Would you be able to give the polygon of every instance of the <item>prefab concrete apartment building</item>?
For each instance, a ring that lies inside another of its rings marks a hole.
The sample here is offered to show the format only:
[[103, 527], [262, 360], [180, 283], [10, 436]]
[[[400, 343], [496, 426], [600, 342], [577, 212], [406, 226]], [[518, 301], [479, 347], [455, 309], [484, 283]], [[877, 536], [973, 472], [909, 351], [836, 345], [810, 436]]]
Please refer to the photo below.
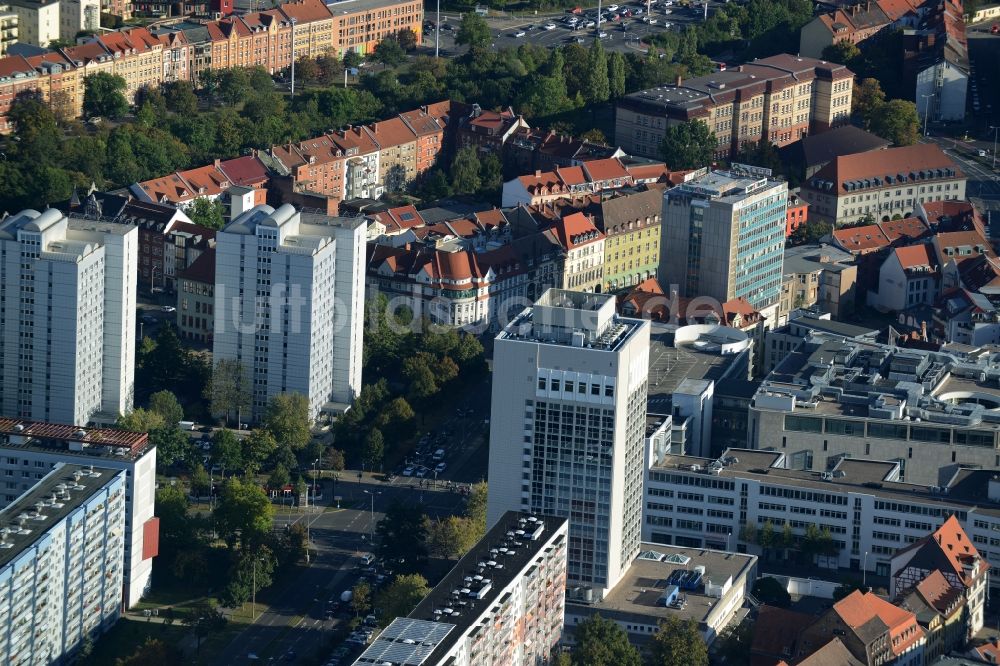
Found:
[[259, 421], [270, 399], [279, 394], [296, 392], [307, 397], [310, 419], [315, 420], [323, 413], [343, 412], [360, 391], [364, 300], [365, 218], [337, 218], [299, 211], [287, 203], [276, 210], [268, 205], [259, 205], [236, 218], [217, 234], [214, 321], [214, 361], [229, 359], [240, 363], [252, 388], [252, 420]]
[[0, 403], [3, 415], [80, 426], [95, 421], [113, 423], [119, 414], [132, 410], [134, 386], [137, 248], [138, 230], [126, 225], [68, 217], [54, 208], [41, 213], [29, 209], [0, 220], [0, 321]]
[[54, 469], [13, 503], [0, 512], [0, 662], [8, 666], [61, 663], [78, 649], [87, 636], [94, 638], [112, 627], [121, 614], [122, 595], [126, 484], [124, 471], [87, 466], [61, 465]]
[[526, 511], [569, 518], [568, 580], [584, 594], [599, 598], [616, 584], [639, 552], [641, 500], [649, 356], [649, 322], [616, 316], [614, 296], [550, 289], [498, 334], [495, 342], [490, 444], [488, 524], [493, 525], [508, 511]]

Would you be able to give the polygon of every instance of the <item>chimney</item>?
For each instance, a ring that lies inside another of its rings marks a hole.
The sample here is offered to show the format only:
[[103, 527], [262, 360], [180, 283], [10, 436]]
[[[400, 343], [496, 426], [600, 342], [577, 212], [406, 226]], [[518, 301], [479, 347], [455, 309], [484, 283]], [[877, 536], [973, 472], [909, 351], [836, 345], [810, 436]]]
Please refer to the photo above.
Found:
[[676, 86], [679, 87], [682, 85], [683, 80], [681, 75], [678, 75], [676, 79]]
[[220, 166], [220, 159], [216, 158], [213, 162], [214, 167], [219, 168]]
[[542, 170], [536, 170], [535, 172], [535, 176], [536, 178], [540, 178], [542, 172], [540, 171]]

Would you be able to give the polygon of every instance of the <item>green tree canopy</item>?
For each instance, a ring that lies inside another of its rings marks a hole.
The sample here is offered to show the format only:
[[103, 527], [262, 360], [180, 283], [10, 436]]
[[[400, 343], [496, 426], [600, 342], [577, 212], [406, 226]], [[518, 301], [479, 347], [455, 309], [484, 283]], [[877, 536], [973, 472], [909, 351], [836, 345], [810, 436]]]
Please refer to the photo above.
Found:
[[639, 652], [629, 642], [626, 632], [615, 622], [604, 618], [598, 614], [594, 614], [578, 624], [573, 632], [576, 643], [572, 653], [572, 666], [640, 666], [642, 662]]
[[692, 619], [683, 620], [675, 616], [660, 620], [658, 629], [649, 647], [648, 665], [653, 666], [708, 666], [708, 647], [698, 628], [697, 623]]
[[791, 603], [791, 597], [783, 585], [775, 579], [767, 576], [758, 579], [754, 584], [752, 590], [752, 594], [760, 601], [764, 603], [782, 608], [787, 608]]
[[380, 430], [374, 428], [369, 433], [365, 440], [364, 452], [363, 453], [364, 465], [370, 470], [374, 470], [381, 467], [383, 461], [385, 449], [384, 438]]
[[452, 188], [456, 194], [471, 194], [476, 192], [481, 188], [480, 171], [480, 163], [475, 146], [467, 146], [459, 150], [454, 157], [451, 168]]
[[427, 544], [428, 522], [421, 505], [394, 499], [387, 508], [384, 517], [377, 525], [376, 530], [379, 547], [379, 555], [388, 563], [393, 563], [393, 568], [402, 573], [412, 573], [420, 570], [427, 558], [428, 552]]
[[157, 467], [162, 469], [177, 464], [191, 463], [195, 458], [195, 450], [190, 438], [175, 426], [165, 426], [149, 431], [149, 441], [157, 450]]
[[588, 72], [583, 93], [584, 99], [590, 104], [599, 104], [608, 100], [611, 93], [608, 71], [608, 63], [607, 54], [600, 39], [594, 39], [590, 47], [588, 55]]
[[260, 470], [277, 449], [277, 442], [269, 430], [256, 429], [243, 439], [243, 450], [242, 459], [248, 475], [254, 475]]
[[244, 468], [243, 446], [233, 431], [226, 429], [219, 429], [213, 435], [211, 452], [212, 462], [219, 465], [225, 470], [236, 474]]
[[854, 43], [846, 39], [840, 41], [828, 46], [823, 49], [821, 57], [827, 61], [841, 64], [850, 65], [861, 56], [861, 51]]
[[711, 163], [717, 143], [715, 135], [703, 121], [695, 120], [669, 126], [665, 132], [665, 136], [661, 146], [661, 153], [670, 168], [677, 170], [701, 168]]
[[394, 36], [386, 36], [376, 46], [373, 53], [373, 58], [387, 67], [394, 67], [404, 62], [406, 58], [406, 54], [403, 48]]
[[285, 393], [274, 396], [268, 404], [264, 418], [265, 428], [273, 435], [277, 442], [289, 445], [294, 451], [303, 448], [311, 438], [308, 410], [308, 402], [305, 396], [299, 393]]
[[184, 420], [184, 411], [174, 394], [167, 390], [162, 390], [151, 395], [149, 401], [149, 411], [161, 415], [164, 425], [169, 426], [177, 427], [180, 421]]
[[463, 16], [460, 27], [456, 36], [456, 44], [463, 45], [468, 45], [470, 49], [483, 48], [487, 47], [491, 42], [491, 32], [489, 27], [484, 18], [473, 12], [466, 12]]
[[398, 575], [390, 585], [376, 595], [374, 607], [381, 626], [386, 626], [398, 617], [406, 617], [431, 590], [427, 580], [420, 574]]
[[84, 91], [83, 110], [85, 115], [89, 117], [97, 116], [117, 119], [123, 116], [128, 112], [129, 106], [125, 96], [127, 85], [123, 77], [105, 72], [99, 72], [84, 77]]
[[214, 364], [210, 381], [205, 390], [205, 396], [210, 402], [210, 409], [213, 415], [226, 417], [227, 422], [230, 415], [238, 416], [241, 420], [249, 408], [251, 396], [249, 383], [242, 363], [234, 359], [220, 359]]
[[896, 146], [908, 146], [916, 143], [920, 134], [920, 119], [914, 102], [901, 99], [892, 99], [880, 108], [877, 117], [872, 124], [872, 131], [882, 137], [890, 141]]
[[608, 61], [610, 93], [611, 98], [617, 99], [625, 95], [626, 88], [626, 66], [624, 57], [618, 50], [611, 53]]
[[[166, 424], [162, 414], [140, 407], [127, 414], [119, 416], [116, 425], [120, 428], [137, 432], [149, 432], [156, 429], [163, 428]], [[176, 428], [176, 422], [171, 426]]]
[[217, 230], [222, 228], [224, 224], [224, 207], [221, 201], [217, 199], [210, 199], [207, 197], [198, 197], [186, 208], [186, 213], [193, 223], [212, 229]]
[[886, 96], [878, 80], [873, 78], [866, 78], [855, 84], [852, 99], [852, 110], [860, 118], [865, 129], [871, 129], [886, 101]]
[[273, 521], [274, 509], [263, 490], [253, 481], [244, 482], [235, 477], [230, 477], [223, 486], [215, 512], [216, 525], [221, 536], [230, 544], [241, 543], [245, 544], [260, 543], [270, 531]]
[[465, 517], [451, 515], [443, 518], [439, 518], [430, 522], [428, 532], [428, 546], [430, 554], [439, 557], [449, 559], [456, 559], [462, 556], [472, 548], [482, 536], [475, 521]]

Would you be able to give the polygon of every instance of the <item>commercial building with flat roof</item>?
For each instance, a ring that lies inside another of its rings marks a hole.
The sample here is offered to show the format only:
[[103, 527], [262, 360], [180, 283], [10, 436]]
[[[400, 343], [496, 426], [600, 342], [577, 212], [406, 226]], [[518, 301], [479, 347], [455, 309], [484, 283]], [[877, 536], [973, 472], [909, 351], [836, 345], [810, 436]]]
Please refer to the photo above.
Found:
[[729, 171], [700, 170], [687, 175], [684, 183], [664, 193], [660, 247], [676, 249], [677, 254], [666, 252], [661, 255], [659, 282], [668, 292], [676, 289], [680, 296], [689, 298], [708, 297], [721, 303], [737, 298], [744, 298], [767, 319], [774, 321], [781, 292], [787, 198], [787, 182], [770, 179], [770, 170], [736, 165]]
[[702, 548], [685, 548], [643, 541], [640, 552], [616, 587], [599, 602], [589, 604], [571, 592], [566, 608], [566, 633], [569, 638], [575, 626], [594, 614], [618, 623], [629, 635], [630, 643], [641, 645], [651, 640], [658, 630], [659, 621], [671, 618], [694, 621], [705, 641], [710, 644], [738, 616], [750, 587], [756, 578], [757, 557], [753, 555]]
[[566, 519], [507, 512], [418, 605], [408, 617], [395, 619], [354, 662], [356, 666], [366, 664], [405, 664], [415, 666], [533, 666], [540, 663], [549, 663], [560, 640], [563, 628], [568, 524]]
[[1000, 483], [995, 471], [960, 467], [938, 485], [924, 485], [901, 481], [901, 462], [840, 458], [826, 472], [791, 469], [791, 455], [782, 450], [764, 451], [729, 449], [718, 458], [668, 455], [649, 468], [646, 477], [643, 540], [667, 543], [688, 548], [727, 549], [758, 554], [763, 552], [756, 539], [767, 523], [780, 535], [788, 524], [796, 541], [802, 540], [812, 526], [829, 535], [833, 551], [815, 556], [813, 564], [818, 570], [842, 568], [889, 577], [893, 557], [902, 549], [919, 542], [954, 516], [991, 567], [990, 586], [1000, 586], [997, 575], [1000, 569]]
[[828, 470], [843, 456], [899, 461], [902, 479], [915, 483], [939, 485], [964, 464], [1000, 471], [1000, 388], [1000, 348], [992, 345], [976, 348], [947, 344], [937, 352], [915, 349], [898, 349], [885, 344], [814, 332], [800, 346], [788, 352], [757, 390], [750, 413], [750, 448], [779, 450], [788, 455], [791, 467], [806, 470]]
[[767, 141], [780, 146], [847, 122], [850, 114], [854, 74], [843, 65], [787, 54], [780, 54], [711, 74], [628, 94], [616, 104], [615, 141], [626, 153], [660, 159], [660, 145], [668, 127], [692, 120], [704, 121], [717, 138], [716, 158], [733, 157], [746, 145]]
[[0, 663], [12, 666], [59, 663], [78, 649], [87, 636], [94, 638], [111, 628], [120, 616], [122, 604], [126, 480], [124, 471], [90, 466], [59, 465], [0, 513]]
[[588, 588], [597, 599], [615, 585], [639, 550], [642, 483], [649, 362], [649, 322], [616, 316], [614, 296], [549, 288], [529, 309], [525, 309], [495, 339], [490, 431], [488, 524], [492, 525], [508, 511], [528, 511], [570, 519], [568, 578], [574, 585]]

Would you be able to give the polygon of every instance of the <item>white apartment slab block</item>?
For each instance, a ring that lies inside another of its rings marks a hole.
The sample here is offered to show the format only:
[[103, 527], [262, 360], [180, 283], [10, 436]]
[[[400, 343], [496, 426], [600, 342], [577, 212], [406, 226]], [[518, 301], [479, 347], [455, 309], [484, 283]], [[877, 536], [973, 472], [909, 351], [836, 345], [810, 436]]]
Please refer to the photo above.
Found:
[[3, 415], [80, 426], [97, 419], [112, 420], [132, 407], [134, 388], [134, 337], [135, 297], [134, 272], [137, 261], [137, 229], [124, 225], [67, 217], [54, 208], [41, 213], [29, 209], [0, 221], [0, 274], [4, 284], [0, 297], [4, 315], [0, 317], [0, 376], [0, 403]]
[[363, 324], [364, 275], [361, 260], [364, 254], [364, 218], [334, 218], [313, 214], [304, 214], [287, 204], [276, 210], [262, 204], [233, 219], [217, 236], [216, 257], [214, 360], [231, 359], [240, 363], [253, 390], [251, 419], [259, 420], [272, 397], [284, 393], [300, 393], [308, 398], [310, 419], [316, 419], [337, 402], [348, 403], [360, 390], [361, 328]]

